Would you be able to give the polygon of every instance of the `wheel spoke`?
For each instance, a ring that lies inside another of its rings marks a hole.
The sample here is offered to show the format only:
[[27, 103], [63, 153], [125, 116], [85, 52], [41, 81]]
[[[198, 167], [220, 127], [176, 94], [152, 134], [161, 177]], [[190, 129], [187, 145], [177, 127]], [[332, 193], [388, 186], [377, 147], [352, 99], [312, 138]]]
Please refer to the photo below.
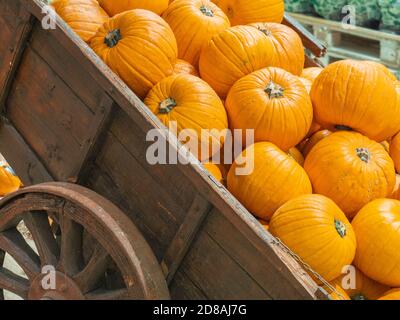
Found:
[[54, 237], [46, 212], [31, 212], [26, 215], [24, 221], [32, 236], [38, 251], [39, 255], [42, 265], [51, 265], [55, 267], [57, 263], [59, 254], [59, 249], [55, 238]]
[[82, 246], [82, 240], [83, 230], [82, 226], [74, 221], [64, 214], [61, 219], [61, 242], [60, 259], [58, 269], [63, 272], [71, 276], [76, 275], [81, 269], [83, 263]]
[[26, 242], [20, 233], [15, 229], [10, 229], [0, 233], [0, 248], [9, 254], [16, 261], [26, 274], [29, 279], [33, 279], [40, 271], [40, 260], [37, 254], [33, 250]]
[[21, 277], [6, 269], [1, 267], [0, 270], [0, 288], [7, 290], [16, 294], [22, 298], [25, 299], [27, 298], [29, 287], [29, 282], [28, 280]]
[[129, 298], [133, 298], [129, 295], [129, 293], [128, 289], [124, 288], [125, 289], [108, 290], [102, 289], [96, 290], [86, 294], [85, 296], [87, 300], [117, 300]]
[[97, 245], [88, 263], [84, 269], [74, 277], [75, 281], [80, 288], [83, 293], [86, 293], [94, 289], [99, 282], [104, 276], [108, 265], [110, 261], [110, 257], [106, 251], [99, 245]]

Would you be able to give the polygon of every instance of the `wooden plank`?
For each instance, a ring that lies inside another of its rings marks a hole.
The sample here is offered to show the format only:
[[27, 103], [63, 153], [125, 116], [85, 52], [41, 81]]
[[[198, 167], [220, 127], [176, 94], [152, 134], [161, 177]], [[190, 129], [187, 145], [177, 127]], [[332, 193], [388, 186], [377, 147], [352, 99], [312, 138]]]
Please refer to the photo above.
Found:
[[184, 257], [188, 251], [196, 234], [211, 208], [211, 204], [201, 196], [197, 194], [184, 220], [167, 250], [161, 263], [161, 267], [165, 275], [168, 284], [171, 282]]
[[103, 93], [103, 106], [96, 115], [82, 102], [68, 86], [47, 64], [33, 49], [27, 48], [13, 85], [12, 91], [7, 102], [8, 117], [27, 142], [43, 161], [48, 169], [55, 178], [62, 181], [76, 182], [93, 144], [112, 105], [112, 100]]
[[189, 277], [187, 277], [183, 271], [178, 271], [175, 275], [172, 283], [169, 288], [171, 297], [174, 300], [204, 300], [208, 299], [206, 293], [199, 288], [191, 281]]
[[54, 180], [33, 151], [29, 147], [23, 139], [13, 127], [9, 124], [2, 122], [0, 125], [0, 152], [7, 160], [25, 185], [27, 186], [44, 182], [49, 182]]
[[0, 12], [0, 37], [1, 41], [0, 46], [0, 111], [4, 111], [5, 104], [16, 70], [17, 70], [33, 25], [34, 19], [29, 12], [16, 1], [0, 0], [0, 8], [3, 8]]

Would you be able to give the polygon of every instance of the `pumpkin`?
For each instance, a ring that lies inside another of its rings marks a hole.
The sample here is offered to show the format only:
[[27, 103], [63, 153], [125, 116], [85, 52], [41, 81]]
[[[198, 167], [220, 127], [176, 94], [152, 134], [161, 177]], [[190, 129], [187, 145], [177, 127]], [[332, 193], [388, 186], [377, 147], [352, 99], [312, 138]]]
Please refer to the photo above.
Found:
[[222, 99], [225, 99], [228, 92], [235, 82], [241, 78], [255, 71], [275, 64], [276, 57], [274, 53], [275, 51], [271, 41], [261, 32], [257, 30], [254, 26], [236, 26], [227, 29], [219, 34], [213, 36], [211, 40], [203, 48], [200, 56], [199, 65], [199, 69], [201, 77], [210, 84]]
[[258, 219], [258, 220], [265, 230], [268, 231], [269, 227], [268, 222], [264, 220], [260, 219]]
[[302, 166], [303, 166], [304, 162], [304, 158], [302, 154], [297, 148], [293, 147], [294, 148], [289, 149], [288, 154], [294, 159]]
[[301, 77], [310, 80], [312, 83], [318, 77], [321, 72], [322, 72], [323, 68], [317, 67], [307, 67], [309, 68], [304, 68], [302, 72]]
[[249, 146], [235, 161], [228, 174], [227, 184], [230, 192], [254, 215], [258, 218], [269, 221], [275, 211], [282, 205], [289, 200], [303, 194], [308, 194], [312, 193], [312, 189], [310, 181], [305, 171], [295, 160], [272, 143], [266, 142], [260, 142]]
[[339, 129], [344, 129], [357, 131], [376, 141], [380, 142], [389, 138], [399, 131], [400, 125], [400, 104], [396, 103], [397, 95], [394, 81], [379, 67], [373, 64], [361, 61], [347, 60], [343, 60], [331, 64], [324, 69], [314, 82], [311, 92], [311, 96], [314, 107], [315, 120], [325, 128], [332, 130]]
[[391, 287], [400, 287], [400, 227], [400, 201], [391, 199], [378, 199], [369, 203], [362, 208], [353, 220], [352, 224], [357, 237], [357, 252], [354, 263], [363, 273], [374, 280]]
[[351, 300], [346, 291], [341, 288], [340, 285], [334, 283], [330, 283], [331, 287], [335, 290], [333, 292], [332, 289], [327, 286], [322, 287], [329, 293], [330, 299], [331, 300]]
[[388, 153], [390, 152], [390, 145], [388, 141], [387, 140], [382, 142], [381, 143], [381, 144]]
[[9, 167], [8, 163], [3, 162], [0, 166], [0, 196], [4, 196], [8, 194], [18, 190], [22, 186], [22, 182], [21, 181], [10, 166]]
[[217, 181], [221, 183], [223, 182], [223, 177], [221, 171], [217, 165], [209, 162], [205, 162], [207, 163], [203, 163], [203, 165]]
[[228, 125], [226, 112], [220, 99], [210, 86], [200, 78], [190, 75], [180, 74], [182, 75], [174, 75], [166, 78], [153, 87], [147, 96], [144, 102], [150, 109], [160, 120], [167, 127], [176, 123], [177, 134], [184, 135], [182, 143], [187, 142], [190, 149], [198, 158], [201, 162], [207, 160], [220, 150], [224, 142]]
[[310, 152], [317, 144], [319, 142], [325, 138], [332, 134], [332, 132], [328, 130], [322, 130], [317, 132], [308, 139], [303, 148], [302, 151], [303, 156], [306, 158]]
[[204, 45], [208, 43], [212, 36], [221, 32], [230, 27], [230, 22], [222, 10], [218, 8], [215, 4], [208, 0], [175, 0], [167, 9], [162, 16], [170, 25], [176, 37], [178, 45], [178, 57], [187, 61], [193, 65], [198, 66], [201, 50]]
[[397, 199], [395, 200], [400, 200], [400, 174], [397, 174], [396, 177], [396, 181], [394, 189], [390, 197], [388, 198]]
[[309, 80], [305, 78], [299, 77], [298, 78], [304, 86], [306, 89], [308, 93], [309, 94], [311, 90], [312, 86], [312, 81]]
[[174, 66], [174, 74], [190, 74], [198, 77], [199, 75], [197, 69], [192, 65], [188, 62], [185, 61], [181, 59], [177, 59]]
[[356, 250], [356, 239], [352, 226], [340, 208], [331, 200], [325, 196], [314, 194], [303, 195], [289, 201], [280, 207], [274, 214], [270, 222], [269, 230], [271, 234], [277, 237], [315, 271], [327, 281], [331, 281], [340, 276], [344, 266], [351, 264], [354, 258]]
[[305, 136], [309, 130], [312, 122], [313, 110], [310, 98], [305, 88], [298, 78], [283, 70], [278, 68], [265, 68], [255, 72], [238, 80], [229, 92], [225, 105], [228, 115], [231, 129], [243, 129], [243, 139], [245, 136], [245, 129], [254, 129], [254, 134], [255, 142], [268, 141], [273, 143], [285, 151], [298, 144]]
[[128, 11], [109, 19], [99, 30], [92, 40], [90, 44], [93, 49], [105, 62], [140, 98], [144, 98], [150, 89], [157, 83], [173, 73], [174, 65], [177, 58], [177, 44], [173, 33], [169, 26], [163, 19], [152, 12], [139, 9]]
[[396, 288], [388, 291], [381, 297], [377, 300], [400, 300], [400, 288]]
[[353, 300], [375, 300], [379, 297], [390, 288], [375, 281], [364, 275], [361, 271], [354, 267], [354, 273], [344, 274], [335, 280], [334, 282], [339, 285], [343, 288], [349, 297]]
[[334, 133], [320, 141], [310, 152], [306, 158], [304, 167], [308, 174], [312, 183], [315, 193], [322, 194], [330, 198], [351, 218], [366, 204], [375, 199], [385, 197], [392, 193], [395, 183], [395, 174], [393, 162], [381, 144], [377, 143], [358, 133], [342, 131]]
[[244, 25], [256, 22], [274, 22], [278, 23], [282, 22], [284, 11], [284, 0], [214, 0], [213, 2], [223, 10], [229, 18], [232, 25]]
[[152, 11], [160, 16], [169, 5], [169, 0], [98, 0], [99, 3], [110, 16], [113, 16], [122, 12], [134, 9], [144, 9]]
[[395, 75], [384, 65], [380, 63], [373, 61], [365, 61], [363, 62], [368, 63], [382, 70], [388, 77], [394, 81], [397, 81], [397, 79]]
[[275, 55], [275, 62], [272, 66], [278, 67], [286, 70], [295, 75], [300, 76], [304, 67], [305, 59], [304, 48], [300, 36], [291, 28], [282, 24], [274, 23], [259, 22], [250, 25], [253, 26], [263, 33], [271, 43], [271, 44], [274, 49], [272, 53]]
[[103, 23], [107, 21], [109, 17], [105, 11], [101, 8], [96, 0], [54, 0], [52, 5], [58, 14], [79, 36], [84, 42], [89, 42], [96, 33]]
[[393, 137], [390, 143], [390, 150], [389, 148], [390, 155], [392, 158], [395, 164], [396, 171], [400, 174], [400, 131], [398, 134]]
[[321, 125], [316, 122], [315, 119], [313, 119], [310, 130], [309, 131], [307, 135], [307, 138], [311, 137], [313, 135], [317, 132], [322, 130], [322, 129]]

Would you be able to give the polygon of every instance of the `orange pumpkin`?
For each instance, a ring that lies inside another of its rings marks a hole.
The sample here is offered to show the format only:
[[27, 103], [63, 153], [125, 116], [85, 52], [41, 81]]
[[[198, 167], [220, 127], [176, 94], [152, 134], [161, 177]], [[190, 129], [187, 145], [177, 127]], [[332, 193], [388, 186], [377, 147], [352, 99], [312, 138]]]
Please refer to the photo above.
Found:
[[228, 126], [226, 113], [223, 104], [217, 95], [208, 84], [199, 78], [194, 76], [181, 74], [168, 77], [163, 80], [153, 87], [146, 98], [144, 102], [150, 109], [161, 121], [164, 125], [169, 126], [176, 123], [177, 129], [177, 134], [184, 135], [182, 143], [187, 142], [190, 149], [198, 158], [201, 162], [207, 160], [220, 150], [225, 138]]
[[355, 272], [350, 274], [344, 274], [334, 281], [337, 284], [346, 289], [344, 289], [348, 296], [353, 300], [375, 300], [379, 297], [390, 288], [373, 280], [369, 278], [356, 268], [354, 268]]
[[174, 74], [190, 74], [198, 77], [199, 75], [197, 69], [192, 65], [188, 62], [185, 61], [181, 59], [177, 59], [175, 64], [174, 67]]
[[333, 290], [326, 286], [322, 287], [329, 293], [331, 301], [332, 300], [351, 300], [346, 291], [341, 288], [340, 285], [334, 283], [330, 283], [330, 285], [334, 288], [334, 292]]
[[150, 89], [157, 83], [173, 73], [174, 65], [177, 58], [177, 44], [173, 33], [169, 26], [163, 19], [152, 12], [140, 9], [136, 9], [121, 14], [109, 19], [99, 30], [92, 40], [90, 44], [93, 49], [105, 62], [140, 98], [144, 98]]
[[216, 35], [204, 46], [200, 56], [199, 66], [201, 77], [210, 84], [222, 99], [225, 99], [228, 92], [234, 83], [241, 78], [255, 71], [275, 64], [276, 57], [274, 53], [275, 49], [272, 45], [272, 43], [263, 33], [256, 30], [254, 26], [234, 26]]
[[303, 195], [289, 201], [280, 207], [271, 218], [269, 230], [272, 235], [276, 236], [314, 270], [326, 280], [331, 281], [340, 276], [344, 266], [351, 264], [354, 258], [356, 250], [356, 241], [353, 229], [350, 223], [340, 208], [330, 199], [321, 195], [312, 194], [314, 195]]
[[390, 198], [398, 200], [400, 200], [400, 174], [397, 174], [396, 177], [396, 181], [395, 185], [394, 190], [391, 195]]
[[326, 128], [332, 130], [345, 128], [357, 131], [376, 141], [380, 142], [389, 138], [399, 131], [400, 127], [400, 103], [396, 103], [397, 95], [394, 81], [379, 67], [373, 64], [360, 61], [347, 60], [343, 60], [331, 64], [324, 69], [314, 82], [311, 92], [311, 96], [314, 107], [316, 121]]
[[89, 42], [96, 33], [103, 23], [107, 21], [109, 17], [105, 11], [101, 8], [96, 0], [54, 0], [52, 5], [58, 14], [85, 42]]
[[374, 280], [391, 287], [400, 287], [400, 227], [400, 201], [391, 199], [378, 199], [369, 203], [361, 209], [352, 222], [357, 238], [357, 252], [354, 263], [363, 273]]
[[304, 66], [305, 58], [304, 49], [301, 38], [299, 36], [293, 29], [282, 24], [274, 23], [255, 23], [250, 25], [253, 26], [263, 33], [271, 43], [275, 51], [271, 52], [275, 55], [275, 62], [272, 66], [278, 67], [286, 70], [295, 75], [300, 76]]
[[17, 191], [21, 186], [22, 188], [22, 183], [21, 181], [10, 166], [6, 163], [3, 162], [0, 167], [0, 196], [4, 196], [8, 194]]
[[387, 140], [382, 142], [381, 143], [381, 144], [388, 153], [390, 152], [390, 145], [388, 141]]
[[217, 181], [221, 183], [223, 182], [223, 177], [221, 171], [218, 166], [212, 163], [208, 162], [204, 163], [203, 164], [203, 165]]
[[226, 100], [225, 104], [228, 114], [231, 129], [243, 129], [243, 139], [245, 136], [245, 129], [254, 129], [255, 142], [267, 141], [272, 142], [283, 150], [286, 151], [298, 144], [305, 136], [309, 130], [312, 122], [313, 111], [311, 101], [305, 88], [298, 78], [283, 70], [278, 68], [266, 68], [255, 72], [238, 80], [231, 89]]
[[284, 13], [284, 0], [214, 0], [213, 2], [219, 6], [226, 14], [229, 18], [232, 25], [243, 25], [258, 22], [274, 22], [279, 23], [282, 21]]
[[373, 61], [363, 61], [366, 63], [370, 64], [374, 67], [376, 67], [382, 70], [388, 77], [394, 81], [397, 81], [397, 79], [395, 75], [384, 65], [380, 63]]
[[317, 67], [310, 67], [308, 68], [304, 68], [302, 72], [301, 77], [310, 80], [312, 83], [318, 77], [321, 72], [322, 72], [323, 68]]
[[315, 119], [313, 119], [310, 130], [309, 131], [307, 135], [307, 138], [311, 137], [313, 135], [317, 132], [321, 130], [322, 130], [322, 129], [321, 125], [316, 122]]
[[395, 164], [396, 171], [400, 174], [400, 131], [398, 134], [393, 137], [390, 143], [390, 155], [392, 158]]
[[334, 133], [320, 141], [310, 152], [306, 158], [304, 167], [308, 174], [312, 183], [315, 193], [322, 194], [334, 200], [350, 219], [366, 204], [375, 199], [385, 197], [392, 193], [395, 183], [395, 174], [393, 162], [381, 144], [377, 143], [358, 133], [342, 131]]
[[215, 35], [230, 27], [230, 22], [222, 10], [218, 8], [215, 4], [208, 0], [175, 0], [164, 13], [162, 17], [169, 23], [176, 37], [178, 45], [178, 57], [187, 61], [196, 67], [198, 64], [202, 47]]
[[381, 297], [377, 300], [400, 300], [400, 288], [396, 288], [388, 291]]
[[306, 158], [310, 152], [315, 146], [319, 142], [325, 138], [332, 134], [332, 132], [328, 130], [322, 130], [317, 132], [308, 139], [303, 148], [302, 151], [303, 156]]
[[294, 159], [302, 166], [303, 166], [305, 160], [302, 154], [297, 148], [293, 147], [294, 148], [289, 149], [288, 154]]
[[312, 193], [311, 185], [308, 177], [305, 171], [296, 161], [273, 144], [268, 142], [261, 142], [249, 146], [235, 161], [228, 174], [228, 188], [231, 192], [252, 214], [261, 219], [269, 221], [275, 211], [283, 204], [289, 200], [300, 195]]
[[297, 78], [299, 79], [306, 89], [308, 93], [309, 95], [312, 87], [312, 81], [309, 80], [305, 78], [299, 77]]
[[269, 229], [269, 225], [267, 221], [260, 219], [258, 219], [258, 220], [265, 230], [268, 231]]
[[134, 9], [144, 9], [152, 11], [160, 16], [169, 5], [169, 0], [98, 0], [100, 4], [109, 15], [112, 16], [122, 12]]

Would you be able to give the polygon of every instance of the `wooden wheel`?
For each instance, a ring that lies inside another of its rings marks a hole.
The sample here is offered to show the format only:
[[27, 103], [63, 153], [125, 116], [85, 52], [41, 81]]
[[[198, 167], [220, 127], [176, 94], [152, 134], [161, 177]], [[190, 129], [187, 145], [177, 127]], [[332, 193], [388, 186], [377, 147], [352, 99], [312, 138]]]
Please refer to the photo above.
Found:
[[[1, 200], [0, 207], [0, 298], [4, 298], [4, 289], [26, 299], [168, 299], [169, 295], [165, 279], [159, 265], [150, 248], [138, 230], [125, 214], [107, 200], [92, 191], [77, 185], [62, 183], [46, 183], [23, 189]], [[23, 275], [17, 274], [4, 265], [6, 253], [23, 269]]]

